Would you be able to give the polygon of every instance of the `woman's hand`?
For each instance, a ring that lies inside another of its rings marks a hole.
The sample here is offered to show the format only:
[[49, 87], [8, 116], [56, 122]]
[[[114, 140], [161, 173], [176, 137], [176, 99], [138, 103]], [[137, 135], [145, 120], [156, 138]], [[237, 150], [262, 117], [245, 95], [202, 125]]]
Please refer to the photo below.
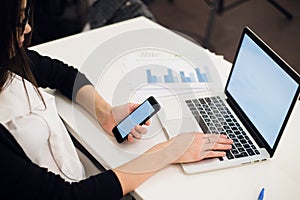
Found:
[[[106, 120], [101, 124], [104, 129], [111, 135], [113, 135], [112, 130], [117, 124], [119, 122], [124, 118], [136, 108], [140, 105], [138, 104], [130, 103], [119, 106], [113, 107], [109, 115]], [[147, 129], [144, 127], [140, 125], [136, 125], [130, 132], [127, 139], [130, 143], [134, 143], [134, 139], [139, 139], [143, 136], [142, 135], [147, 133]], [[144, 124], [147, 126], [151, 125], [149, 120]]]
[[[76, 96], [76, 102], [79, 104], [95, 117], [104, 130], [111, 135], [113, 135], [112, 130], [117, 124], [119, 122], [136, 108], [139, 104], [128, 103], [124, 105], [111, 108], [110, 104], [105, 101], [99, 94], [92, 85], [86, 85], [81, 88], [78, 92]], [[142, 138], [140, 137], [147, 132], [147, 128], [138, 125], [133, 128], [128, 136], [128, 141], [132, 143], [134, 140], [134, 138], [138, 139]], [[144, 125], [150, 125], [149, 119]]]
[[138, 187], [142, 183], [158, 171], [170, 165], [170, 164], [181, 163], [196, 162], [201, 160], [205, 158], [220, 157], [225, 156], [225, 151], [231, 149], [232, 140], [223, 135], [213, 134], [204, 134], [196, 132], [189, 132], [180, 134], [171, 140], [158, 144], [153, 147], [138, 157], [120, 166], [116, 169], [114, 171], [118, 178], [122, 186], [124, 194], [132, 191]]
[[173, 137], [173, 142], [180, 146], [176, 148], [183, 150], [182, 154], [172, 163], [183, 163], [196, 162], [202, 160], [206, 158], [223, 157], [227, 154], [225, 151], [230, 149], [233, 142], [230, 138], [229, 140], [226, 135], [218, 134], [206, 134], [195, 132], [187, 133], [180, 134], [174, 138]]

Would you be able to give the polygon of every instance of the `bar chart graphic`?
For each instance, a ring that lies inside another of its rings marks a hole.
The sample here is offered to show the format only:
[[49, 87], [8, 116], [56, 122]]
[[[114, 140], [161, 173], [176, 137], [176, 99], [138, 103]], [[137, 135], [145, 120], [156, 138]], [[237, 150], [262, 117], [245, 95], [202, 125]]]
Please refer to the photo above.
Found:
[[165, 68], [160, 69], [160, 70], [152, 68], [153, 69], [146, 69], [147, 84], [152, 84], [163, 83], [167, 84], [178, 83], [203, 83], [211, 81], [210, 76], [207, 67], [203, 67], [203, 72], [198, 68], [194, 68], [191, 72], [191, 70], [187, 71], [179, 70], [181, 71], [176, 71], [173, 69], [163, 67]]
[[207, 91], [214, 82], [214, 75], [209, 62], [205, 59], [191, 58], [189, 59], [181, 55], [164, 49], [146, 48], [141, 48], [128, 53], [123, 57], [122, 64], [120, 62], [119, 66], [123, 65], [128, 77], [128, 81], [132, 90], [141, 89], [147, 92], [153, 92], [162, 96], [176, 93], [177, 94], [193, 91], [197, 92], [202, 91]]

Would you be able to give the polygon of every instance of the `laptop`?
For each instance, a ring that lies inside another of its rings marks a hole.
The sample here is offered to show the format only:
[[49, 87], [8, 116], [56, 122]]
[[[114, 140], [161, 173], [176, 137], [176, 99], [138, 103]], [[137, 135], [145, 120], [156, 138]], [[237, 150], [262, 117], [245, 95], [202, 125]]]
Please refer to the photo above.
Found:
[[246, 26], [242, 33], [238, 48], [233, 63], [224, 91], [210, 91], [206, 93], [197, 93], [164, 97], [159, 97], [158, 100], [163, 110], [157, 114], [167, 136], [171, 138], [182, 132], [195, 131], [217, 134], [225, 134], [234, 141], [233, 148], [227, 152], [225, 157], [219, 158], [206, 159], [195, 163], [181, 164], [185, 173], [190, 174], [197, 173], [241, 165], [247, 163], [253, 163], [266, 160], [272, 157], [274, 154], [299, 95], [299, 87], [300, 79], [298, 74], [269, 47], [251, 30]]

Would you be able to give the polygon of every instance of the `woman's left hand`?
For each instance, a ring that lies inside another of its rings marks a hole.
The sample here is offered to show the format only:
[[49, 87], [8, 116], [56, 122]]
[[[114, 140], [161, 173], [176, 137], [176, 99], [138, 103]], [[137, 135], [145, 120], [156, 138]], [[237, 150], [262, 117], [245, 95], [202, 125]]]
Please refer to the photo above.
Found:
[[[117, 124], [119, 122], [124, 118], [136, 108], [140, 105], [139, 104], [129, 103], [127, 104], [122, 105], [114, 107], [113, 107], [109, 115], [105, 121], [105, 122], [101, 124], [105, 131], [111, 135], [113, 135], [112, 130]], [[146, 127], [140, 125], [136, 125], [131, 131], [127, 138], [127, 140], [131, 143], [133, 143], [135, 139], [139, 139], [143, 136], [142, 135], [147, 133], [147, 131]], [[146, 121], [145, 125], [148, 126], [150, 125], [150, 120]]]

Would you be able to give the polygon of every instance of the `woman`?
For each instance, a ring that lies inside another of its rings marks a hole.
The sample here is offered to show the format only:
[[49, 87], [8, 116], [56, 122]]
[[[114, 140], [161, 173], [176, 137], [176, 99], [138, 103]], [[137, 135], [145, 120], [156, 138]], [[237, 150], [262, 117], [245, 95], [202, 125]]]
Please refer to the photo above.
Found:
[[[0, 47], [0, 156], [1, 160], [0, 171], [0, 199], [86, 199], [119, 199], [125, 194], [133, 190], [159, 170], [171, 164], [198, 161], [205, 158], [225, 156], [224, 150], [230, 149], [232, 142], [224, 136], [208, 135], [197, 133], [191, 133], [181, 134], [172, 140], [158, 144], [139, 157], [119, 167], [88, 178], [86, 178], [85, 172], [66, 130], [57, 113], [53, 97], [38, 90], [38, 87], [48, 87], [59, 90], [69, 98], [82, 106], [92, 114], [109, 134], [118, 121], [127, 114], [128, 110], [133, 110], [137, 106], [130, 104], [113, 108], [97, 93], [92, 85], [83, 74], [59, 61], [40, 55], [36, 52], [26, 49], [30, 38], [31, 28], [29, 21], [32, 10], [30, 0], [2, 0], [0, 10]], [[145, 131], [144, 127], [136, 126], [128, 138], [129, 142], [133, 142], [135, 138], [140, 138]], [[117, 113], [114, 117], [113, 113]]]

